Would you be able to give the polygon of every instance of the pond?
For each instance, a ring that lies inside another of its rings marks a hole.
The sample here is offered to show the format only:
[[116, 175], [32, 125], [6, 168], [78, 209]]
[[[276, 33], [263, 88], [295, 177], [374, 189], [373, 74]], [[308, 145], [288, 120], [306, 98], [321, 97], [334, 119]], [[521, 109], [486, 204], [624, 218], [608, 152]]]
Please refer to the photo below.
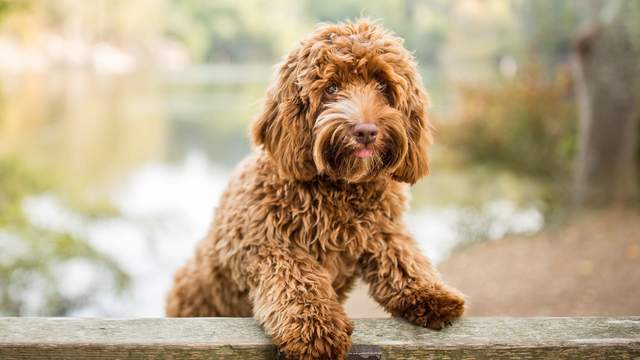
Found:
[[[0, 81], [0, 157], [6, 166], [0, 166], [0, 185], [18, 204], [18, 210], [0, 202], [0, 299], [0, 315], [139, 316], [161, 316], [173, 273], [193, 252], [196, 243], [207, 231], [218, 199], [235, 164], [250, 151], [247, 126], [260, 107], [260, 100], [272, 75], [271, 66], [253, 65], [240, 66], [204, 65], [169, 73], [143, 72], [115, 75], [62, 70], [49, 73], [3, 75]], [[435, 262], [443, 261], [453, 249], [474, 241], [503, 238], [506, 234], [534, 232], [542, 227], [544, 220], [537, 202], [541, 193], [537, 185], [502, 172], [478, 166], [462, 165], [453, 160], [449, 150], [436, 146], [433, 150], [433, 174], [412, 188], [413, 198], [407, 221], [422, 250]], [[425, 76], [428, 89], [435, 88], [435, 102], [449, 103], [444, 88]], [[39, 186], [13, 186], [33, 182]], [[434, 111], [444, 111], [436, 105]]]

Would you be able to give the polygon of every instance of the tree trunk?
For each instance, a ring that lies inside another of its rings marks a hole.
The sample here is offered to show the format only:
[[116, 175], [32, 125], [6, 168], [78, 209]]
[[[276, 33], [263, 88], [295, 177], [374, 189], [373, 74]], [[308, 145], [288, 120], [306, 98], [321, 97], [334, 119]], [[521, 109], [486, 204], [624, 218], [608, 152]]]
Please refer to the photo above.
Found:
[[600, 24], [592, 26], [578, 35], [574, 44], [571, 61], [579, 112], [579, 152], [577, 159], [573, 198], [573, 206], [581, 208], [627, 204], [636, 200], [638, 190], [636, 160], [638, 136], [638, 120], [640, 116], [640, 57], [625, 26], [620, 22], [615, 21], [606, 25]]

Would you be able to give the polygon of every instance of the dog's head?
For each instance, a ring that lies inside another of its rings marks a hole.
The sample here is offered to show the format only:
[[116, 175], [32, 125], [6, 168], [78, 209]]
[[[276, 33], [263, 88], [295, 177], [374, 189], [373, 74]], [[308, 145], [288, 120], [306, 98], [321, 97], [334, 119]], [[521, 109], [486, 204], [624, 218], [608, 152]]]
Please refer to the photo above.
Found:
[[294, 179], [307, 180], [319, 175], [351, 182], [363, 182], [382, 176], [389, 176], [399, 181], [414, 183], [428, 172], [427, 146], [431, 137], [426, 116], [427, 99], [413, 57], [403, 46], [402, 40], [366, 19], [358, 22], [321, 26], [292, 50], [280, 66], [276, 80], [268, 91], [264, 110], [252, 124], [252, 133], [255, 144], [261, 145], [278, 166], [281, 174]]

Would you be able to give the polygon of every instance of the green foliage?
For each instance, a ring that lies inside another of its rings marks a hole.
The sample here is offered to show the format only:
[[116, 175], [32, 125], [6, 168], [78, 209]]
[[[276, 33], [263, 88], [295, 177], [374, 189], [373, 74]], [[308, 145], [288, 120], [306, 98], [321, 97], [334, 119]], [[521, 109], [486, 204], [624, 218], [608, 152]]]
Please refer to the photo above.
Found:
[[543, 61], [548, 66], [553, 67], [568, 56], [570, 48], [570, 36], [579, 24], [580, 17], [575, 2], [571, 1], [541, 0], [531, 1], [519, 1], [516, 10], [521, 20], [520, 25], [524, 39], [523, 44], [527, 51]]
[[640, 2], [636, 1], [626, 1], [620, 11], [622, 11], [622, 18], [626, 26], [631, 38], [633, 45], [636, 49], [640, 49]]
[[533, 68], [513, 79], [493, 87], [465, 86], [461, 88], [461, 110], [451, 126], [444, 127], [443, 131], [448, 133], [442, 136], [451, 146], [462, 153], [468, 161], [489, 164], [509, 169], [515, 172], [545, 180], [559, 180], [570, 173], [574, 155], [576, 151], [576, 116], [573, 101], [569, 96], [570, 84], [566, 79], [566, 74], [560, 74], [554, 82], [548, 84], [542, 80], [538, 70]]
[[[274, 49], [275, 45], [271, 34], [273, 29], [252, 25], [240, 6], [230, 1], [221, 1], [187, 0], [185, 1], [173, 1], [169, 3], [172, 10], [168, 15], [166, 33], [184, 43], [191, 49], [195, 57], [210, 62], [242, 62], [248, 59], [270, 59], [275, 56]], [[258, 8], [261, 4], [256, 4]]]
[[[42, 178], [41, 173], [14, 159], [0, 159], [0, 315], [38, 315], [55, 316], [64, 315], [70, 310], [82, 306], [98, 289], [108, 285], [117, 291], [124, 289], [128, 281], [127, 275], [111, 260], [91, 247], [86, 241], [70, 233], [45, 229], [30, 223], [23, 212], [23, 201], [27, 196], [40, 193], [50, 188], [51, 184]], [[70, 292], [63, 289], [66, 280], [60, 272], [62, 267], [77, 261], [85, 262], [84, 270], [93, 270], [100, 274], [100, 279], [94, 279], [88, 288]]]
[[372, 2], [369, 4], [363, 4], [363, 2], [359, 0], [349, 0], [337, 2], [333, 1], [315, 1], [311, 0], [306, 2], [306, 6], [309, 13], [313, 15], [319, 22], [333, 22], [348, 19], [356, 18], [363, 15], [365, 11], [369, 12], [372, 5], [375, 7], [376, 3]]
[[30, 4], [31, 0], [0, 0], [0, 22], [4, 16], [15, 10], [26, 9]]
[[24, 196], [35, 192], [42, 192], [46, 187], [46, 181], [41, 177], [35, 176], [32, 170], [28, 169], [25, 165], [15, 160], [6, 160], [0, 160], [0, 197], [0, 228], [5, 228], [9, 226], [23, 226], [27, 225], [26, 220], [22, 212], [21, 203]]

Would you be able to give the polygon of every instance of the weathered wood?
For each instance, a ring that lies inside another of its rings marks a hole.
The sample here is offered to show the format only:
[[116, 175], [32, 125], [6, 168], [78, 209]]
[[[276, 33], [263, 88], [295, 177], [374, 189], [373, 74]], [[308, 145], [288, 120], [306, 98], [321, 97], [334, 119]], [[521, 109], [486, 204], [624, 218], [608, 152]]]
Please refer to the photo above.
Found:
[[[640, 317], [605, 318], [601, 317], [584, 317], [580, 318], [466, 318], [439, 332], [418, 327], [398, 319], [356, 319], [351, 359], [378, 359], [381, 353], [383, 359], [567, 359], [575, 358], [594, 359], [640, 359]], [[0, 359], [240, 359], [276, 359], [276, 351], [270, 341], [252, 319], [244, 318], [139, 319], [0, 318]]]

